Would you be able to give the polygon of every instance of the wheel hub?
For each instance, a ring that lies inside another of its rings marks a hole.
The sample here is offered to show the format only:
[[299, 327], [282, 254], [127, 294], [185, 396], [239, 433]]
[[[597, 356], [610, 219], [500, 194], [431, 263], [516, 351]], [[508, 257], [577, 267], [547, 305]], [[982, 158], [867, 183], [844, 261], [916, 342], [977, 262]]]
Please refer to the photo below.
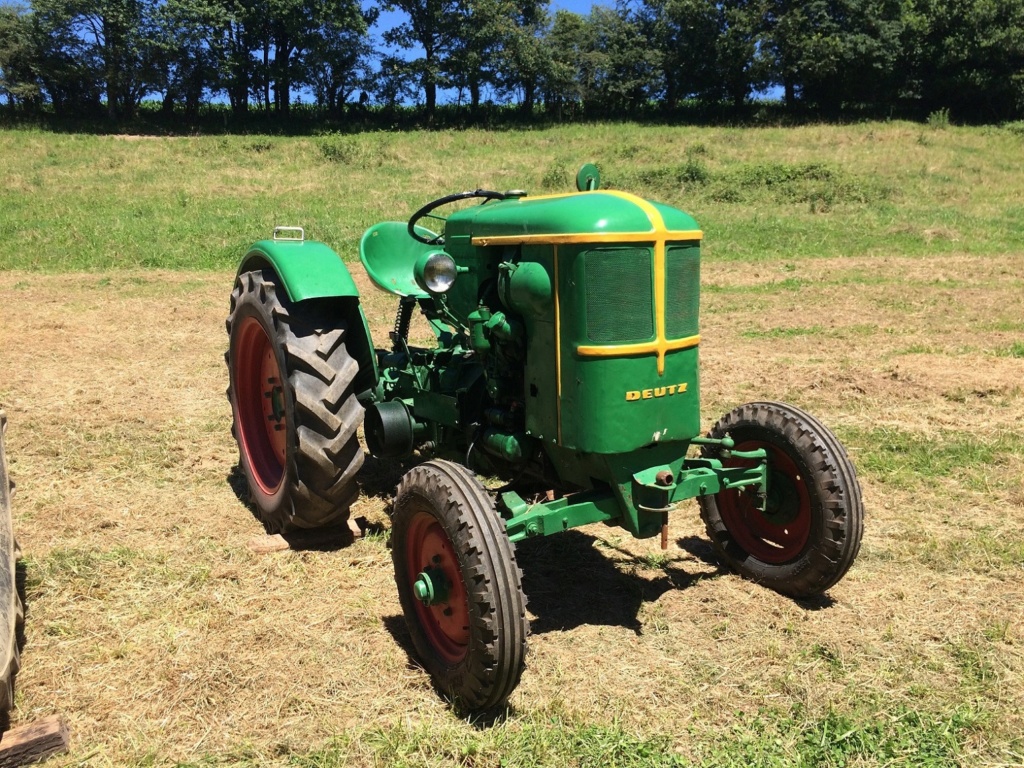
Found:
[[270, 388], [264, 392], [264, 397], [269, 400], [270, 410], [267, 417], [270, 422], [273, 422], [273, 427], [275, 431], [280, 431], [284, 426], [282, 423], [285, 417], [284, 396], [284, 391], [279, 379], [275, 377], [270, 377], [266, 380]]
[[417, 598], [427, 607], [446, 603], [449, 597], [450, 585], [442, 569], [435, 566], [427, 566], [418, 576], [413, 585], [413, 589]]
[[800, 497], [793, 484], [793, 480], [789, 476], [776, 472], [772, 472], [769, 487], [769, 491], [764, 516], [771, 525], [778, 526], [783, 526], [796, 520], [800, 512]]
[[811, 504], [805, 482], [794, 460], [775, 444], [751, 439], [737, 445], [737, 450], [747, 451], [765, 448], [770, 468], [767, 497], [762, 510], [754, 494], [731, 492], [723, 495], [718, 503], [726, 527], [742, 549], [763, 562], [771, 564], [785, 563], [799, 556], [808, 541], [811, 528]]
[[460, 575], [459, 561], [448, 534], [434, 516], [425, 510], [415, 515], [410, 523], [405, 545], [406, 571], [409, 575], [418, 621], [435, 652], [449, 664], [458, 663], [468, 653], [470, 634], [469, 606], [465, 586]]

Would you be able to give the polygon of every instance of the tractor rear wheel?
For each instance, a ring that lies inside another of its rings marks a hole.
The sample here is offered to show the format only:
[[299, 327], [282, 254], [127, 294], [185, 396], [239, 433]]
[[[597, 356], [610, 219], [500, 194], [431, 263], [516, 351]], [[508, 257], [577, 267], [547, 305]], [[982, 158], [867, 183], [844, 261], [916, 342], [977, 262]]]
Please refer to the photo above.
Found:
[[415, 650], [439, 690], [463, 712], [485, 713], [502, 705], [518, 684], [524, 667], [528, 626], [525, 597], [513, 546], [490, 496], [472, 474], [460, 465], [438, 460], [419, 465], [406, 474], [397, 488], [392, 523], [392, 554], [399, 597]]
[[355, 478], [365, 458], [356, 434], [364, 414], [352, 388], [359, 367], [346, 348], [346, 321], [336, 307], [317, 302], [291, 303], [271, 270], [264, 270], [239, 274], [233, 289], [227, 327], [229, 347], [226, 357], [230, 378], [228, 393], [233, 415], [233, 433], [239, 445], [240, 461], [258, 515], [270, 533], [317, 527], [343, 522], [359, 491]]
[[[840, 442], [820, 421], [793, 406], [772, 402], [759, 402], [742, 405], [722, 417], [708, 435], [714, 438], [732, 437], [737, 452], [763, 448], [768, 456], [768, 491], [766, 511], [759, 510], [756, 497], [750, 489], [726, 490], [699, 499], [701, 513], [714, 547], [725, 562], [742, 575], [793, 597], [806, 597], [819, 594], [838, 582], [848, 570], [859, 551], [863, 530], [863, 504], [855, 470]], [[755, 466], [755, 461], [732, 458], [723, 462], [728, 466]], [[703, 455], [713, 457], [718, 449], [706, 447]]]

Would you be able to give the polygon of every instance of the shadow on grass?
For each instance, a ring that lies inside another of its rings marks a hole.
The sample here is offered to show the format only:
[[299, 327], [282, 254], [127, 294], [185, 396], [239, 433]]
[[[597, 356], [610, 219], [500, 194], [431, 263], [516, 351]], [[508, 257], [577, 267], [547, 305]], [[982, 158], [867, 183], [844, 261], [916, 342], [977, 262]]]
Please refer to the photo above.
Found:
[[238, 500], [251, 509], [252, 508], [248, 486], [246, 478], [238, 463], [229, 470], [226, 480], [232, 491]]
[[[334, 552], [349, 546], [355, 541], [355, 531], [346, 520], [338, 524], [334, 524], [321, 528], [293, 531], [280, 534], [287, 543], [290, 550], [297, 551]], [[237, 499], [247, 508], [258, 523], [264, 525], [254, 504], [252, 503], [247, 480], [240, 466], [236, 465], [231, 468], [226, 479]], [[381, 534], [384, 530], [383, 526], [369, 522], [363, 517], [354, 519], [354, 523], [359, 529], [361, 535]], [[362, 485], [362, 472], [359, 477]]]
[[[529, 601], [529, 607], [536, 617], [530, 624], [533, 634], [565, 630], [582, 625], [621, 626], [640, 634], [643, 629], [638, 617], [641, 604], [656, 600], [669, 590], [685, 589], [705, 579], [716, 578], [723, 572], [691, 574], [674, 564], [657, 565], [622, 550], [616, 550], [627, 556], [626, 560], [608, 558], [601, 549], [616, 549], [597, 537], [574, 529], [556, 536], [525, 541], [517, 545], [517, 560], [523, 572], [523, 586]], [[649, 579], [644, 571], [653, 573]]]
[[[461, 709], [458, 701], [453, 699], [447, 692], [438, 686], [436, 681], [431, 678], [431, 684], [438, 696], [448, 702], [454, 714], [465, 719], [469, 724], [478, 729], [486, 729], [503, 722], [515, 713], [514, 708], [507, 703], [488, 711], [480, 712], [469, 712]], [[419, 660], [412, 642], [412, 638], [402, 615], [383, 616], [382, 621], [385, 628], [406, 655], [409, 668], [420, 670], [427, 674]]]
[[[691, 536], [677, 540], [677, 545], [698, 560], [718, 569], [719, 573], [727, 573], [732, 572], [719, 558], [710, 541], [701, 537]], [[809, 611], [816, 611], [831, 608], [836, 601], [827, 594], [822, 594], [806, 598], [798, 598], [778, 593], [780, 597], [790, 600], [803, 609]]]
[[363, 465], [358, 474], [357, 479], [363, 496], [371, 496], [385, 499], [389, 507], [393, 500], [396, 488], [403, 476], [412, 468], [424, 460], [416, 456], [405, 459], [382, 459], [366, 454]]

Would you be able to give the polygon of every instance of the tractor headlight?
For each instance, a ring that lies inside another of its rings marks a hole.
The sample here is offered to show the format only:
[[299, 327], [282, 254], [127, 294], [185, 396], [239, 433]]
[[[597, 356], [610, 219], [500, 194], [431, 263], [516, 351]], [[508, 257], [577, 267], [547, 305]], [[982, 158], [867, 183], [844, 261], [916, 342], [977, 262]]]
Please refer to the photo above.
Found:
[[449, 290], [455, 281], [458, 271], [454, 260], [447, 253], [440, 251], [434, 251], [426, 254], [418, 259], [414, 267], [415, 280], [420, 287], [432, 294], [442, 294]]

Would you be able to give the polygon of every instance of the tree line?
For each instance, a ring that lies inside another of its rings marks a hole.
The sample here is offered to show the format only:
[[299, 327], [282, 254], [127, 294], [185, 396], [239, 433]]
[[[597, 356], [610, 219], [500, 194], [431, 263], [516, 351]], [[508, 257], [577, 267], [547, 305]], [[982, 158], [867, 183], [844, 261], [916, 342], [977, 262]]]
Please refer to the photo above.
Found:
[[[742, 109], [757, 94], [777, 89], [786, 111], [832, 118], [850, 114], [952, 114], [958, 120], [981, 122], [1017, 119], [1024, 115], [1024, 0], [622, 0], [614, 7], [594, 6], [588, 15], [550, 9], [548, 0], [380, 0], [375, 6], [355, 0], [32, 0], [28, 7], [0, 3], [0, 100], [8, 112], [132, 121], [143, 101], [159, 103], [159, 113], [192, 119], [212, 100], [226, 103], [235, 120], [258, 114], [288, 118], [300, 93], [325, 117], [336, 121], [412, 103], [428, 122], [438, 109], [438, 91], [451, 92], [471, 117], [496, 103], [527, 117], [559, 120], [669, 114], [688, 106]], [[383, 11], [398, 21], [376, 41], [369, 31]]]

